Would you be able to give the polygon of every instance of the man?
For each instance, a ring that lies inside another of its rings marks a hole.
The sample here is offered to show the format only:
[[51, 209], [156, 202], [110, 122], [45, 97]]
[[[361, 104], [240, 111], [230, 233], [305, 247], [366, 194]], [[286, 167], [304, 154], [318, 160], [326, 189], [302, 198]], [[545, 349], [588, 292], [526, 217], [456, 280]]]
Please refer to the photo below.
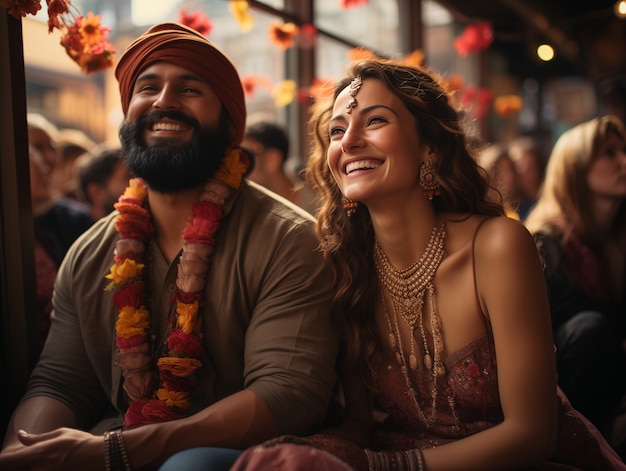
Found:
[[[249, 160], [239, 149], [245, 126], [245, 103], [239, 76], [228, 58], [200, 34], [179, 24], [157, 24], [131, 44], [116, 67], [125, 119], [120, 134], [129, 170], [141, 180], [133, 180], [114, 213], [101, 219], [73, 246], [60, 269], [55, 290], [53, 319], [48, 341], [31, 378], [25, 397], [14, 413], [0, 458], [0, 469], [155, 469], [170, 456], [191, 451], [189, 467], [185, 463], [177, 469], [227, 469], [243, 448], [283, 433], [306, 434], [322, 421], [335, 384], [334, 367], [338, 341], [328, 315], [332, 281], [317, 248], [311, 217], [296, 207], [279, 202], [261, 188], [241, 180]], [[111, 416], [103, 438], [95, 427]]]
[[105, 147], [94, 152], [84, 154], [77, 160], [78, 182], [78, 198], [89, 206], [94, 222], [107, 215], [114, 209], [114, 205], [127, 186], [130, 175], [128, 168], [123, 158], [121, 147], [110, 148]]
[[303, 181], [295, 181], [286, 173], [286, 165], [289, 155], [289, 138], [286, 132], [281, 126], [269, 121], [259, 121], [250, 125], [246, 129], [242, 146], [252, 152], [254, 156], [254, 166], [247, 178], [267, 188], [310, 212], [314, 211], [313, 197], [305, 186]]

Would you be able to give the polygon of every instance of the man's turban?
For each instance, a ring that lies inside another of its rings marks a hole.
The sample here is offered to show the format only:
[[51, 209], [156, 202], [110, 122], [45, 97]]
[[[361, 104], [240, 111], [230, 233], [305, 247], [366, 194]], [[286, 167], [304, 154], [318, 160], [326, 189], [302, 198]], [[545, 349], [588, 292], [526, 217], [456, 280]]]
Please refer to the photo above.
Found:
[[230, 59], [211, 42], [193, 29], [176, 23], [164, 23], [155, 25], [130, 44], [119, 60], [115, 72], [119, 85], [123, 111], [126, 116], [136, 80], [145, 69], [156, 62], [164, 61], [186, 69], [202, 78], [208, 83], [222, 103], [231, 122], [233, 142], [237, 146], [241, 141], [244, 133], [246, 116], [245, 100], [242, 85], [238, 74]]

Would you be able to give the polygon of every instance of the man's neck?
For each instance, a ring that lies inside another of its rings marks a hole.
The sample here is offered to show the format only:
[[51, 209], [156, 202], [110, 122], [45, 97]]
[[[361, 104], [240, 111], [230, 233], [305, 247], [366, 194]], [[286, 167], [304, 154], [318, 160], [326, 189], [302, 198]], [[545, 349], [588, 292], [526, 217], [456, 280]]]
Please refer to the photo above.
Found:
[[173, 194], [165, 194], [149, 191], [148, 200], [153, 223], [156, 232], [155, 237], [158, 246], [166, 259], [170, 262], [177, 256], [183, 245], [183, 240], [182, 233], [188, 219], [192, 213], [192, 205], [197, 202], [202, 192], [202, 187], [191, 190], [187, 190]]

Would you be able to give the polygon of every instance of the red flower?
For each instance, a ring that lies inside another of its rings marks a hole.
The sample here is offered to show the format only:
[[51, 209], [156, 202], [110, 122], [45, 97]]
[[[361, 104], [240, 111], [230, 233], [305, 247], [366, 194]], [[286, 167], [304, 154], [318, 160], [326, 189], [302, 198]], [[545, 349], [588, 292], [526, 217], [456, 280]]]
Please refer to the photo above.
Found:
[[368, 4], [368, 0], [341, 0], [340, 3], [340, 8], [346, 10], [350, 8], [354, 8], [359, 6], [366, 5]]
[[299, 28], [293, 23], [286, 23], [282, 24], [271, 24], [269, 30], [269, 35], [270, 41], [279, 47], [280, 49], [285, 50], [293, 46], [295, 41], [295, 37], [299, 35]]
[[113, 303], [119, 308], [126, 306], [130, 306], [138, 308], [142, 306], [144, 302], [145, 292], [145, 285], [142, 283], [131, 283], [123, 286], [112, 295]]
[[174, 353], [189, 357], [198, 358], [201, 356], [203, 349], [202, 341], [200, 336], [193, 334], [187, 334], [178, 329], [171, 329], [169, 338], [168, 339], [168, 349]]
[[179, 22], [197, 31], [204, 36], [208, 37], [213, 27], [213, 25], [208, 16], [201, 12], [197, 11], [190, 13], [183, 9], [179, 10]]
[[187, 293], [180, 290], [176, 290], [172, 295], [172, 302], [175, 303], [179, 301], [186, 304], [194, 304], [194, 302], [198, 302], [199, 306], [202, 306], [204, 303], [204, 298], [203, 294], [199, 292]]
[[179, 377], [171, 373], [170, 371], [162, 370], [159, 375], [159, 379], [163, 387], [170, 391], [189, 392], [193, 392], [196, 388], [196, 384], [186, 378]]
[[41, 8], [41, 0], [3, 0], [0, 2], [2, 6], [8, 9], [8, 13], [18, 19], [27, 15], [27, 14], [36, 15]]
[[458, 54], [463, 57], [483, 50], [489, 47], [493, 41], [493, 31], [490, 23], [484, 22], [468, 26], [464, 31], [461, 36], [455, 38], [454, 43], [455, 48]]
[[116, 344], [120, 350], [125, 350], [134, 347], [136, 347], [146, 342], [146, 337], [143, 335], [133, 335], [135, 336], [125, 338], [117, 336], [116, 339]]

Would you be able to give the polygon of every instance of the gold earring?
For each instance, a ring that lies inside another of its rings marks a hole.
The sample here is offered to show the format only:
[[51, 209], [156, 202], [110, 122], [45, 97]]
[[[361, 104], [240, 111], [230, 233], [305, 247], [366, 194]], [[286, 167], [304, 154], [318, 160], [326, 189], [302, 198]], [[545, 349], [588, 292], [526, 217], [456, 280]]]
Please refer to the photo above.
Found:
[[434, 196], [438, 196], [440, 193], [440, 186], [437, 180], [437, 176], [431, 159], [428, 159], [421, 164], [419, 171], [419, 183], [428, 199], [432, 200]]
[[342, 202], [343, 208], [346, 214], [349, 218], [353, 216], [355, 213], [358, 206], [358, 202], [354, 201], [343, 196], [342, 198]]

